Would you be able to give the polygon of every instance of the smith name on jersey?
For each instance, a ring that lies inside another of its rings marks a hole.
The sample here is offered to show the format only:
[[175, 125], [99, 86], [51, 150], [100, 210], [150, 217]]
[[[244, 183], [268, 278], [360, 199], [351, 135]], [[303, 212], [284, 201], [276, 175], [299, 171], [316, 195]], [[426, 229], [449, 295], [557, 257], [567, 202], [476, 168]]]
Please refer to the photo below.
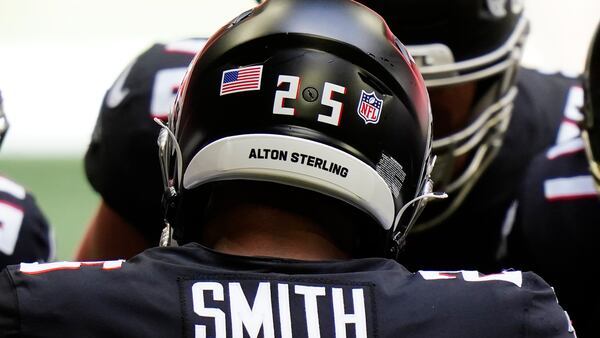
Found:
[[374, 258], [345, 261], [311, 262], [280, 259], [241, 257], [218, 253], [193, 243], [180, 247], [150, 249], [128, 261], [88, 262], [64, 262], [11, 266], [0, 277], [0, 330], [5, 336], [50, 337], [249, 337], [282, 338], [356, 337], [575, 337], [566, 315], [558, 304], [552, 289], [535, 274], [507, 271], [493, 275], [482, 275], [474, 271], [439, 272], [434, 271], [411, 273], [393, 260]]

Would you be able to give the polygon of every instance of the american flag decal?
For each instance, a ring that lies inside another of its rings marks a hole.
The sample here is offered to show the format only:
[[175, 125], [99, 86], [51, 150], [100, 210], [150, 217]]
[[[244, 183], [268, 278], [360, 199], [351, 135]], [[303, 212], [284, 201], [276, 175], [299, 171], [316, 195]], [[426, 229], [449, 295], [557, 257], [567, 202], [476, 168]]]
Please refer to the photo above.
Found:
[[224, 95], [239, 92], [256, 90], [260, 90], [261, 81], [263, 66], [251, 66], [228, 70], [223, 72], [220, 90], [220, 96]]

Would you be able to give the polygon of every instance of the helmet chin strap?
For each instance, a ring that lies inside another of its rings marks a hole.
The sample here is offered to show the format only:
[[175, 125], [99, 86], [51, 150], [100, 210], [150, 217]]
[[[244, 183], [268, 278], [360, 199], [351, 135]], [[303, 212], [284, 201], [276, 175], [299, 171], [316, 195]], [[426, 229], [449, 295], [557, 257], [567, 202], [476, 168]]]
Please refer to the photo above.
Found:
[[413, 219], [409, 222], [410, 224], [401, 232], [396, 232], [396, 229], [402, 216], [409, 206], [417, 202], [421, 202], [417, 207], [418, 209], [419, 205], [423, 208], [425, 206], [420, 204], [424, 202], [431, 199], [443, 199], [448, 197], [447, 193], [441, 192], [428, 192], [417, 197], [411, 200], [404, 205], [399, 211], [395, 220], [393, 229], [394, 233], [392, 239], [396, 244], [394, 251], [397, 258], [404, 243], [416, 216], [419, 212], [418, 211], [414, 214]]
[[[173, 237], [173, 229], [169, 222], [171, 210], [170, 204], [172, 204], [174, 200], [178, 196], [176, 188], [180, 188], [182, 176], [182, 155], [180, 147], [175, 136], [168, 126], [158, 118], [154, 118], [154, 121], [162, 127], [157, 141], [159, 150], [159, 156], [163, 181], [164, 187], [163, 201], [162, 202], [163, 206], [165, 227], [162, 231], [158, 246], [176, 246], [177, 244]], [[176, 187], [173, 185], [173, 181], [169, 174], [170, 167], [169, 162], [171, 152], [175, 152], [176, 157], [177, 183]], [[172, 149], [168, 146], [171, 144], [175, 146]], [[168, 143], [170, 137], [172, 143]]]
[[168, 166], [169, 162], [168, 159], [171, 154], [168, 154], [169, 150], [167, 138], [170, 138], [172, 143], [171, 144], [175, 146], [170, 152], [175, 152], [177, 163], [176, 162], [177, 178], [177, 189], [181, 188], [182, 174], [183, 161], [182, 160], [182, 153], [180, 147], [174, 134], [168, 126], [164, 122], [157, 118], [154, 118], [154, 121], [162, 127], [158, 140], [159, 152], [161, 159], [161, 164], [163, 168], [165, 174], [163, 174], [166, 179], [167, 186], [172, 186], [172, 182], [168, 177], [169, 168]]
[[416, 202], [423, 200], [426, 201], [433, 199], [444, 199], [448, 197], [448, 194], [444, 192], [428, 192], [414, 198], [405, 204], [399, 211], [396, 217], [393, 228], [395, 230], [401, 218], [404, 213], [408, 208], [410, 206]]
[[[422, 204], [432, 199], [444, 199], [448, 197], [448, 194], [444, 192], [433, 192], [433, 182], [430, 177], [438, 157], [434, 156], [427, 165], [427, 169], [426, 179], [423, 185], [420, 195], [407, 202], [398, 212], [393, 225], [392, 229], [394, 233], [393, 240], [400, 246], [404, 241], [416, 216], [420, 213], [420, 210], [426, 205]], [[396, 232], [399, 223], [401, 218], [407, 209], [416, 202], [420, 202], [417, 206], [418, 210], [413, 214], [413, 218], [407, 227], [403, 232]]]

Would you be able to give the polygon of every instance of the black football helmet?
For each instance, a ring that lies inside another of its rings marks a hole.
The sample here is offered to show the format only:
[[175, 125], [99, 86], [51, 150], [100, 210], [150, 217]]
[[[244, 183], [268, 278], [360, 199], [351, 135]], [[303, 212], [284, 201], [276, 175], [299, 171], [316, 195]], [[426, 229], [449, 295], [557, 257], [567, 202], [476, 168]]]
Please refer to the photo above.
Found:
[[5, 136], [9, 128], [9, 124], [4, 112], [3, 105], [3, 99], [0, 91], [0, 147], [2, 144]]
[[[528, 24], [523, 14], [523, 0], [453, 0], [447, 1], [425, 0], [358, 0], [382, 15], [392, 31], [406, 46], [418, 65], [430, 94], [434, 119], [433, 132], [433, 152], [437, 157], [436, 165], [432, 175], [439, 189], [448, 192], [451, 197], [448, 207], [433, 217], [424, 218], [414, 227], [415, 231], [424, 230], [440, 223], [454, 212], [463, 201], [482, 173], [495, 157], [501, 146], [511, 116], [513, 101], [517, 93], [515, 75], [528, 30]], [[474, 83], [472, 97], [456, 98], [458, 91], [447, 93], [438, 97], [446, 102], [439, 102], [437, 93], [449, 89], [462, 87]], [[464, 118], [455, 115], [456, 105], [449, 107], [448, 99], [461, 100], [466, 104]]]
[[[245, 180], [264, 181], [307, 189], [339, 199], [363, 211], [380, 225], [376, 230], [385, 235], [377, 249], [387, 255], [397, 250], [427, 198], [439, 196], [431, 193], [431, 117], [429, 100], [422, 78], [413, 60], [377, 14], [353, 0], [269, 0], [237, 17], [214, 35], [192, 63], [183, 82], [168, 122], [158, 139], [165, 176], [165, 198], [167, 226], [161, 243], [170, 243], [170, 223], [174, 229], [173, 237], [179, 244], [191, 241], [199, 225], [186, 222], [186, 198], [210, 193], [210, 183], [225, 180]], [[192, 206], [198, 213], [198, 202]]]
[[582, 135], [586, 149], [586, 153], [597, 190], [600, 192], [600, 24], [598, 24], [596, 31], [590, 45], [588, 53], [584, 75], [584, 94], [585, 98], [584, 109], [584, 117]]

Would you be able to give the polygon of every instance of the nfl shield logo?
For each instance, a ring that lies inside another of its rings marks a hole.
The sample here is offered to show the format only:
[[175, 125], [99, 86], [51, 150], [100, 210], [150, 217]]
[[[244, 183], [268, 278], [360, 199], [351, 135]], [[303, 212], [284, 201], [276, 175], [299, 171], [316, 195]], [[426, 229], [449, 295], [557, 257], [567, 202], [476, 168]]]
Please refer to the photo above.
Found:
[[383, 100], [376, 97], [375, 92], [367, 93], [362, 89], [361, 98], [358, 104], [357, 110], [358, 114], [365, 122], [365, 124], [372, 123], [377, 124], [379, 121], [382, 109]]

